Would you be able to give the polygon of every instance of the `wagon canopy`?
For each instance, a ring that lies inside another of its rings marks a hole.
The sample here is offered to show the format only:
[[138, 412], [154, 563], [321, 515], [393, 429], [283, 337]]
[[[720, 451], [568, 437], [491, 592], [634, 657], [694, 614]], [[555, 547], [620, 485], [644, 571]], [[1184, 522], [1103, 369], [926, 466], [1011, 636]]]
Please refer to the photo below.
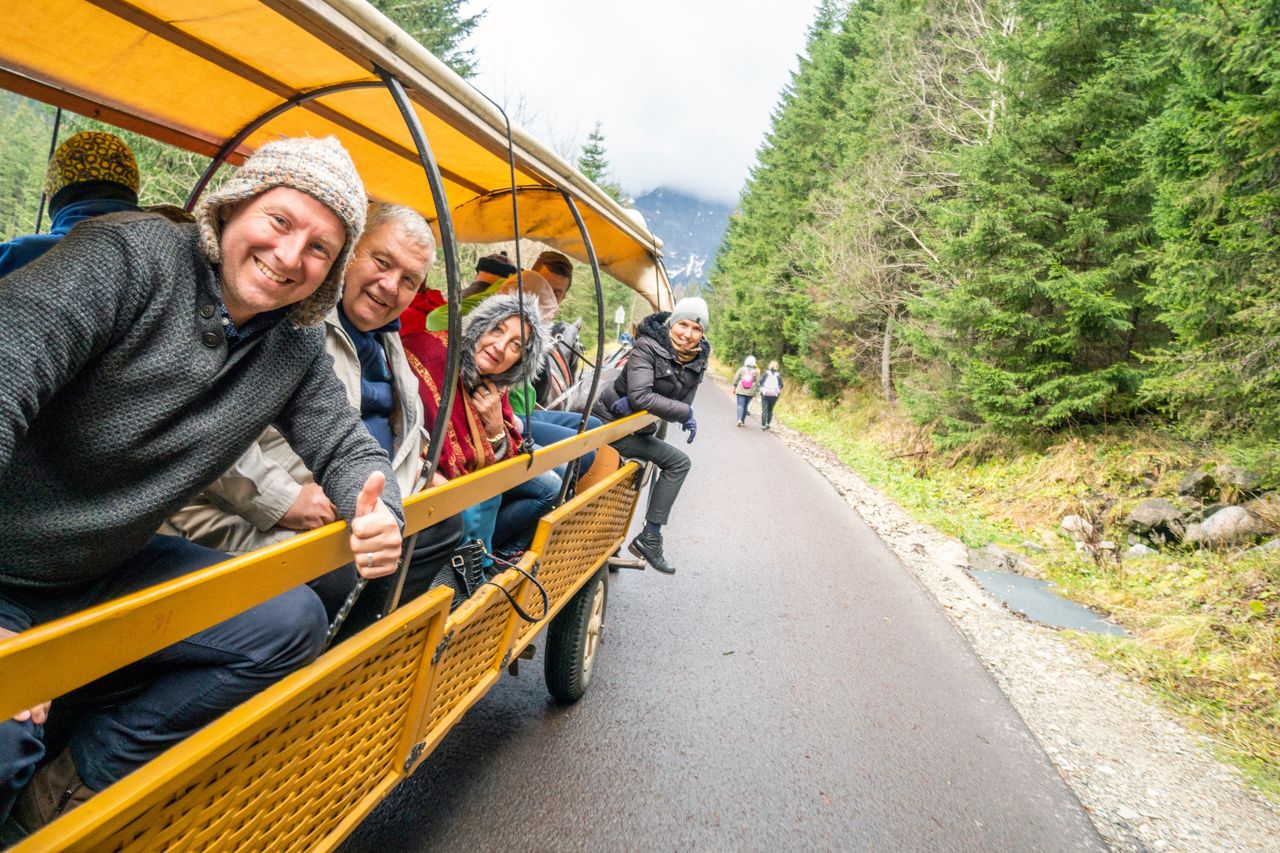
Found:
[[[350, 151], [372, 196], [407, 205], [435, 220], [436, 212], [410, 133], [374, 69], [379, 66], [405, 85], [440, 167], [450, 207], [461, 210], [454, 231], [462, 242], [492, 242], [494, 215], [474, 215], [505, 197], [509, 214], [511, 181], [504, 119], [498, 109], [384, 16], [360, 0], [5, 0], [5, 36], [0, 41], [0, 87], [211, 157], [256, 118], [296, 98], [300, 106], [280, 113], [252, 132], [228, 159], [237, 164], [262, 143], [279, 136], [336, 135]], [[661, 245], [641, 223], [564, 160], [518, 128], [514, 129], [515, 182], [520, 190], [521, 235], [545, 242], [584, 262], [588, 258], [572, 215], [556, 188], [571, 195], [581, 209], [602, 268], [662, 309], [671, 307], [671, 288], [657, 256]], [[307, 94], [349, 83], [365, 87], [338, 90], [307, 100]]]

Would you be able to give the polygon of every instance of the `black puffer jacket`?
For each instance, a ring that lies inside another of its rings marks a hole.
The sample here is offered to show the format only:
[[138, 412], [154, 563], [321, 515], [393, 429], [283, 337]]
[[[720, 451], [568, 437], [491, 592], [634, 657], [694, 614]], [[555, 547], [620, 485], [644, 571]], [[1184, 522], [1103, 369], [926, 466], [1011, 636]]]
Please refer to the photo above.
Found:
[[659, 312], [648, 316], [641, 322], [633, 349], [622, 374], [611, 384], [603, 388], [592, 414], [607, 422], [616, 419], [610, 408], [620, 396], [629, 396], [632, 408], [636, 411], [644, 409], [668, 422], [683, 423], [690, 415], [692, 402], [707, 368], [711, 347], [705, 337], [701, 343], [701, 351], [695, 359], [685, 364], [680, 363], [671, 344], [666, 321], [670, 312]]

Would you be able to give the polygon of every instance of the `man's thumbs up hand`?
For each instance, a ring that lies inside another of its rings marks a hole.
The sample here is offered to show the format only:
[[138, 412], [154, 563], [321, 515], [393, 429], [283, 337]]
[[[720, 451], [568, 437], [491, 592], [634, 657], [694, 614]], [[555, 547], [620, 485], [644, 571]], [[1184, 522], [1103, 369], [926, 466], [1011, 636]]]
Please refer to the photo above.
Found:
[[400, 556], [401, 535], [397, 519], [381, 499], [386, 476], [380, 471], [374, 471], [369, 477], [356, 500], [356, 514], [350, 525], [350, 546], [355, 558], [357, 569], [361, 576], [371, 579], [389, 575], [396, 570]]

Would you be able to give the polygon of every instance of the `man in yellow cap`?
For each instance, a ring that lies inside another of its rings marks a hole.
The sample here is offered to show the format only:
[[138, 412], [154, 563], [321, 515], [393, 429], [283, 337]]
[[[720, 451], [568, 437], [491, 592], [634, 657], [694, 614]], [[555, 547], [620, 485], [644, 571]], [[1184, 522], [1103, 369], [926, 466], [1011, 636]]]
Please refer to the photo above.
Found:
[[45, 184], [52, 227], [48, 233], [21, 236], [0, 245], [0, 278], [27, 264], [52, 248], [80, 221], [109, 213], [138, 210], [139, 170], [133, 153], [125, 142], [112, 134], [98, 131], [84, 131], [73, 136], [58, 147], [48, 165]]

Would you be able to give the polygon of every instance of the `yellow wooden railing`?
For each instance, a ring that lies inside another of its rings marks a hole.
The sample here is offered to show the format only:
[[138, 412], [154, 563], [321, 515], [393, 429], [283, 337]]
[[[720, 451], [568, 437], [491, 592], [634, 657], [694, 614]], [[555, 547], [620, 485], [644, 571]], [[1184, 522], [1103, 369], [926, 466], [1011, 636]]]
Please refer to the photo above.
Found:
[[[105, 675], [352, 561], [345, 523], [339, 521], [281, 543], [25, 631], [9, 641], [0, 642], [0, 719]], [[527, 456], [515, 457], [405, 500], [406, 535], [419, 531], [550, 469], [653, 422], [653, 416], [634, 415], [537, 451], [530, 469]], [[91, 656], [81, 653], [86, 648], [95, 650]]]

